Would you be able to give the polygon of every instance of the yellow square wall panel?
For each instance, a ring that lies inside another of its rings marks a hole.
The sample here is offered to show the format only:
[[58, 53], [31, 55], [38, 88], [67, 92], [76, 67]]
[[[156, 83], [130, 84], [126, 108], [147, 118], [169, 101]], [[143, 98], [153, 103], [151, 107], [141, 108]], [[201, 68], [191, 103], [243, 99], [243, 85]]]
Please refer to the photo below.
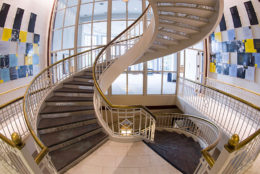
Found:
[[2, 80], [0, 80], [0, 83], [4, 83], [4, 81]]
[[252, 39], [245, 39], [247, 40], [243, 40], [243, 41], [245, 45], [245, 52], [248, 53], [256, 53], [257, 51], [254, 47], [254, 40]]
[[2, 36], [2, 40], [5, 41], [9, 41], [10, 38], [11, 40], [12, 30], [13, 29], [4, 28]]
[[21, 43], [22, 42], [26, 42], [27, 40], [27, 32], [25, 31], [20, 31], [19, 38]]
[[32, 56], [26, 56], [25, 59], [25, 65], [32, 65]]
[[214, 63], [210, 63], [210, 72], [215, 73], [216, 71], [216, 67]]
[[216, 32], [215, 34], [215, 38], [217, 42], [222, 42], [222, 37], [221, 32]]

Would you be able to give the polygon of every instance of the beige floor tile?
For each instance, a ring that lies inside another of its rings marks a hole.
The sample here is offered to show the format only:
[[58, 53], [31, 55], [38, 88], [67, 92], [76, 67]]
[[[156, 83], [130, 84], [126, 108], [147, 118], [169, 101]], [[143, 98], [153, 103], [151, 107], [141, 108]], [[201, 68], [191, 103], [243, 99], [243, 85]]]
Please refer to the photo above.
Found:
[[169, 163], [163, 159], [163, 158], [156, 154], [152, 154], [154, 155], [150, 155], [150, 162], [152, 166], [157, 166], [166, 165]]
[[84, 165], [78, 166], [78, 165], [72, 168], [68, 171], [67, 170], [66, 174], [102, 174], [102, 168], [97, 166], [90, 166]]
[[78, 164], [69, 170], [66, 174], [123, 174], [180, 174], [176, 169], [169, 164], [162, 158], [158, 155], [142, 142], [128, 143], [121, 143], [112, 141], [108, 141], [97, 150], [93, 153], [87, 157]]
[[98, 166], [105, 167], [115, 167], [116, 165], [115, 166], [116, 162], [115, 164], [116, 158], [113, 156], [97, 155], [95, 156], [94, 156], [88, 161], [87, 162], [88, 165]]
[[126, 146], [104, 146], [97, 151], [97, 155], [106, 155], [119, 156], [123, 156], [127, 154], [128, 152], [128, 147]]
[[103, 169], [102, 167], [102, 174], [139, 174], [139, 168], [108, 168], [104, 167]]
[[145, 167], [150, 165], [149, 156], [125, 156], [119, 164], [118, 166], [121, 167]]

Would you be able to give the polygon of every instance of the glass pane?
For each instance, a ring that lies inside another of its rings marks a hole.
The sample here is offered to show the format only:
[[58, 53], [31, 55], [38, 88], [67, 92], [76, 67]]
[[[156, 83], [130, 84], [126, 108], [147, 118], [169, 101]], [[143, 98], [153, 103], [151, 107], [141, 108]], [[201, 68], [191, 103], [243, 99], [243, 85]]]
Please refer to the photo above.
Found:
[[79, 19], [79, 23], [82, 23], [89, 22], [93, 19], [90, 18], [92, 18], [92, 14], [93, 4], [91, 3], [92, 4], [87, 4], [81, 5], [80, 10]]
[[164, 71], [177, 71], [177, 54], [170, 54], [172, 55], [165, 56], [164, 59]]
[[78, 0], [68, 0], [67, 5], [67, 7], [73, 6], [78, 4]]
[[61, 49], [61, 45], [62, 35], [62, 30], [57, 30], [53, 32], [53, 36], [52, 47], [52, 51], [59, 50]]
[[125, 2], [121, 0], [117, 0], [115, 1], [116, 0], [112, 1], [112, 20], [117, 19], [124, 19], [125, 21], [126, 17], [126, 2]]
[[204, 48], [203, 49], [204, 45], [203, 41], [200, 41], [200, 42], [192, 46], [192, 48], [201, 50], [205, 49]]
[[128, 67], [128, 71], [143, 71], [143, 63], [138, 64], [134, 65]]
[[126, 73], [121, 73], [123, 74], [120, 74], [117, 78], [112, 84], [112, 94], [121, 94], [125, 95], [126, 93]]
[[75, 23], [75, 19], [76, 15], [77, 7], [73, 7], [71, 8], [67, 8], [66, 10], [65, 21], [64, 26], [68, 26], [76, 24]]
[[163, 94], [175, 94], [176, 88], [176, 82], [177, 74], [175, 73], [168, 72], [167, 74], [166, 71], [163, 75]]
[[183, 66], [184, 66], [184, 50], [180, 52], [180, 65]]
[[98, 23], [93, 23], [93, 32], [92, 41], [92, 45], [105, 45], [106, 43], [107, 27], [107, 22], [96, 22]]
[[74, 47], [74, 27], [75, 29], [74, 25], [73, 27], [64, 28], [63, 35], [63, 49], [72, 48]]
[[81, 4], [86, 3], [93, 2], [93, 0], [81, 0]]
[[135, 73], [132, 72], [128, 73], [128, 94], [143, 94], [143, 75], [142, 71], [141, 73]]
[[111, 36], [114, 38], [115, 37], [125, 29], [126, 29], [126, 21], [112, 21], [111, 28]]
[[147, 61], [148, 72], [149, 71], [161, 71], [162, 69], [162, 58], [157, 58], [159, 59], [150, 60], [152, 61]]
[[142, 0], [132, 0], [128, 1], [128, 19], [137, 19], [142, 13]]
[[84, 25], [79, 25], [78, 28], [78, 46], [91, 46], [91, 24], [82, 24]]
[[161, 88], [162, 74], [160, 73], [152, 72], [148, 72], [147, 75], [147, 94], [161, 94]]
[[64, 10], [59, 11], [57, 12], [55, 17], [54, 28], [57, 29], [55, 28], [59, 28], [63, 27], [63, 22], [64, 14]]
[[186, 56], [185, 54], [185, 77], [191, 80], [195, 80], [196, 78], [196, 74], [197, 66], [196, 68], [197, 57], [198, 51], [189, 49], [186, 49], [185, 52]]
[[57, 9], [60, 10], [58, 9], [62, 9], [66, 7], [66, 1], [68, 0], [58, 0], [58, 5]]
[[93, 21], [107, 20], [107, 4], [109, 3], [105, 2], [95, 2], [94, 10], [94, 14]]

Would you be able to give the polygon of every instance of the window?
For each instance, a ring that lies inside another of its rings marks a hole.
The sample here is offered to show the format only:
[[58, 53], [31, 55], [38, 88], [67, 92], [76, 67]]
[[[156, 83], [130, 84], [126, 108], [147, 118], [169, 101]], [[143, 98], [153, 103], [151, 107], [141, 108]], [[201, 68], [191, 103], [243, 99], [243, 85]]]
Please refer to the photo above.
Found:
[[126, 74], [125, 72], [121, 74], [117, 77], [117, 78], [112, 84], [112, 94], [117, 95], [125, 95], [126, 93]]

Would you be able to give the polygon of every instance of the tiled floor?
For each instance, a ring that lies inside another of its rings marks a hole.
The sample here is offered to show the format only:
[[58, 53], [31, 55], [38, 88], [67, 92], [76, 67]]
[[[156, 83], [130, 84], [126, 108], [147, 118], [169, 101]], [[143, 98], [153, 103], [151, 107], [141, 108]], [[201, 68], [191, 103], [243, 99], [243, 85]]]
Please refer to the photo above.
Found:
[[110, 140], [107, 142], [97, 150], [89, 156], [87, 157], [78, 164], [65, 173], [68, 174], [126, 174], [182, 174], [178, 170], [173, 167], [158, 155], [142, 142], [128, 143], [122, 143], [111, 141]]

